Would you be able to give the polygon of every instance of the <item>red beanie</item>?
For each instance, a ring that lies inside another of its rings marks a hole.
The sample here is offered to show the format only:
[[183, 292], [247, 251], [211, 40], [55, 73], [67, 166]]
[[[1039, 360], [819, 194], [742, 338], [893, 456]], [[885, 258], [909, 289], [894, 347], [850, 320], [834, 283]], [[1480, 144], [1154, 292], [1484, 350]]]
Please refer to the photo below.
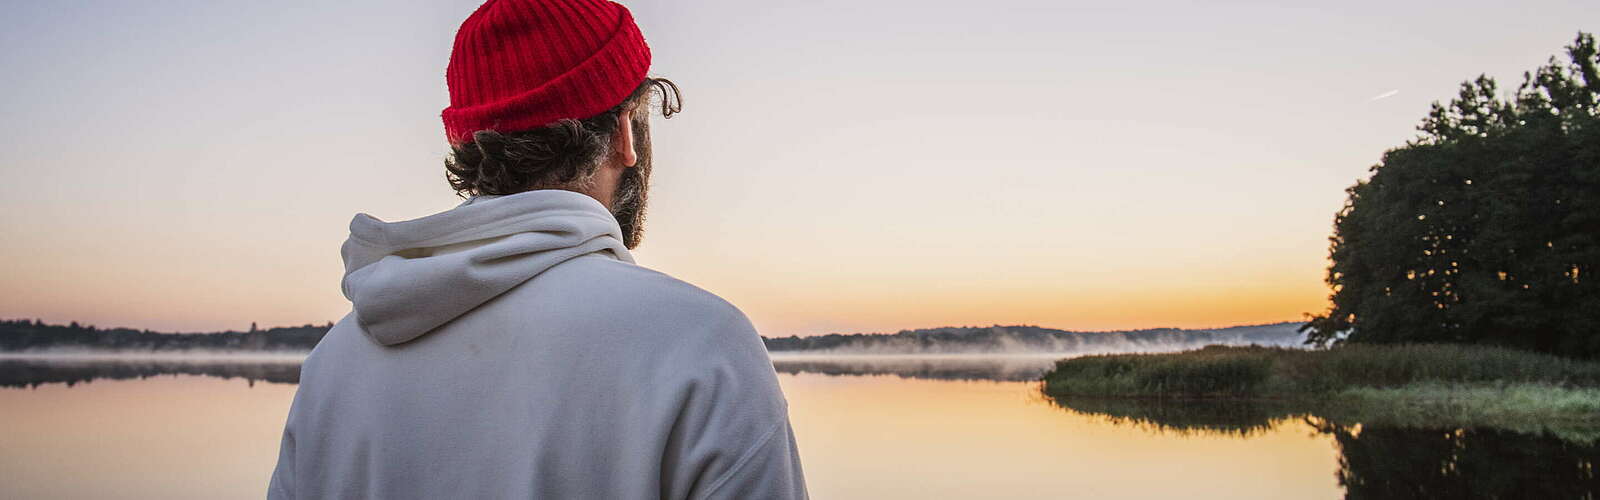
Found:
[[446, 75], [451, 105], [442, 112], [447, 138], [453, 145], [470, 141], [475, 131], [517, 132], [538, 128], [566, 118], [581, 119], [595, 116], [621, 103], [645, 79], [652, 56], [628, 9], [605, 0], [488, 0], [464, 21], [457, 34]]

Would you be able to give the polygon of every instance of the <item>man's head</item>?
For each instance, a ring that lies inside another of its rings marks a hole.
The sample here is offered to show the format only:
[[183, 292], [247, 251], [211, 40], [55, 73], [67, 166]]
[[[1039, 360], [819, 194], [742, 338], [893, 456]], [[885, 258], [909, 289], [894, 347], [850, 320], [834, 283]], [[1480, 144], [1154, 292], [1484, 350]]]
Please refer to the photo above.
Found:
[[447, 76], [452, 104], [442, 114], [452, 151], [446, 162], [448, 182], [461, 195], [505, 195], [536, 189], [561, 189], [586, 193], [607, 206], [621, 225], [626, 247], [635, 248], [641, 239], [651, 157], [648, 116], [652, 97], [659, 96], [663, 116], [670, 116], [681, 108], [677, 88], [670, 81], [646, 77], [651, 55], [628, 10], [618, 4], [600, 0], [489, 0], [469, 17], [458, 31]]

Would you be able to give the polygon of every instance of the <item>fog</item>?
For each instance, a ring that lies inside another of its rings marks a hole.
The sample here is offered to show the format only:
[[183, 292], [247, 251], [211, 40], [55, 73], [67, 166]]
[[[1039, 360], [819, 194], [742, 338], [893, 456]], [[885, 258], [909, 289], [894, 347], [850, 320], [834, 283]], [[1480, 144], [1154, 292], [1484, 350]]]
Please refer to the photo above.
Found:
[[768, 349], [774, 353], [821, 355], [971, 355], [975, 354], [1030, 355], [1065, 357], [1094, 354], [1171, 352], [1199, 348], [1211, 345], [1255, 345], [1289, 347], [1303, 347], [1306, 336], [1298, 331], [1302, 323], [1279, 323], [1274, 324], [1186, 330], [1170, 328], [1104, 332], [1077, 332], [1030, 326], [956, 327], [904, 331], [893, 334], [859, 334], [767, 339]]

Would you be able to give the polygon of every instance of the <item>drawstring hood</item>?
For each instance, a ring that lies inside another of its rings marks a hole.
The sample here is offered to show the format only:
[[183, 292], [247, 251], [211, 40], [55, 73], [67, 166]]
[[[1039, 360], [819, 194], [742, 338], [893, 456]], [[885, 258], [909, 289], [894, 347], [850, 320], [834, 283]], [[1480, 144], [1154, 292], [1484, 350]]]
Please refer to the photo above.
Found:
[[350, 223], [350, 235], [341, 248], [345, 268], [342, 291], [351, 302], [362, 330], [378, 344], [393, 346], [414, 340], [562, 262], [585, 255], [598, 253], [633, 264], [615, 217], [598, 201], [581, 193], [559, 190], [537, 190], [502, 196], [476, 196], [450, 210], [422, 218], [397, 222], [385, 222], [365, 214], [357, 214]]

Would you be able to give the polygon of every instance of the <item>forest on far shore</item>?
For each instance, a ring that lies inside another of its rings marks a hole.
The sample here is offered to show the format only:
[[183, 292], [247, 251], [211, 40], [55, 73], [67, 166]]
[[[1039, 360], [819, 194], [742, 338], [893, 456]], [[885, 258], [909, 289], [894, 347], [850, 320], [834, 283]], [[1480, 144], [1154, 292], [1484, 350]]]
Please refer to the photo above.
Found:
[[249, 332], [232, 331], [201, 333], [165, 333], [127, 328], [100, 329], [92, 325], [84, 326], [76, 322], [65, 325], [49, 324], [35, 320], [0, 320], [0, 351], [15, 352], [46, 350], [176, 351], [183, 350], [288, 351], [308, 351], [318, 343], [332, 326], [332, 322], [322, 325], [309, 324], [293, 327], [276, 327], [263, 330], [257, 329], [253, 323]]
[[[1289, 346], [1302, 344], [1304, 336], [1298, 332], [1300, 322], [1194, 330], [1165, 328], [1107, 332], [1080, 332], [1023, 325], [978, 327], [974, 326], [903, 330], [894, 334], [876, 333], [829, 334], [805, 337], [762, 337], [769, 352], [792, 351], [877, 354], [1007, 353], [1095, 351], [1168, 350], [1218, 344], [1245, 345], [1251, 344]], [[333, 324], [257, 329], [253, 323], [250, 330], [203, 333], [165, 333], [127, 328], [102, 329], [73, 322], [67, 325], [49, 324], [36, 320], [0, 320], [0, 352], [77, 351], [157, 352], [190, 351], [310, 351], [327, 333]]]

